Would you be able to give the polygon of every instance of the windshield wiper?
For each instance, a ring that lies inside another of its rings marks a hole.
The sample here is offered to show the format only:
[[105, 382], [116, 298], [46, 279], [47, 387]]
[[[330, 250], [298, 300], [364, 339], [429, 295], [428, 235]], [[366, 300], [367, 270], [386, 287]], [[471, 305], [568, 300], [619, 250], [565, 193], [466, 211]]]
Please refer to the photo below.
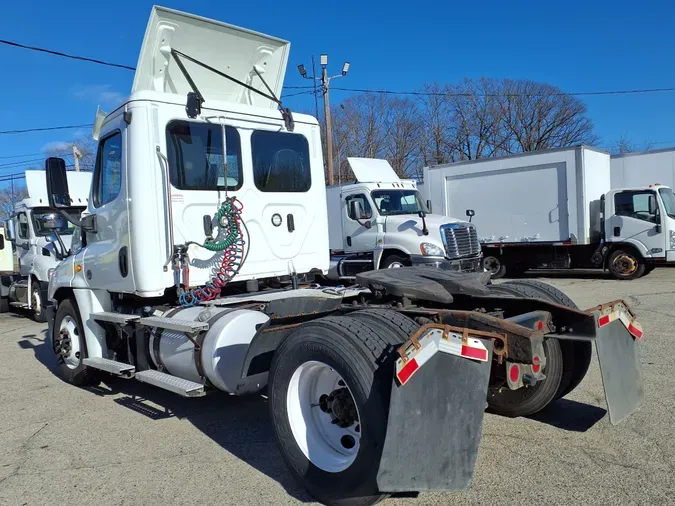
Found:
[[259, 90], [252, 86], [222, 72], [184, 53], [172, 48], [171, 53], [182, 73], [193, 91], [192, 93], [188, 93], [188, 102], [186, 107], [189, 117], [194, 118], [198, 116], [201, 112], [201, 107], [205, 100], [182, 62], [181, 57], [198, 65], [210, 71], [276, 103], [284, 121], [286, 129], [291, 132], [294, 130], [294, 122], [291, 109], [283, 107], [283, 103], [276, 96], [257, 69], [254, 64], [253, 69], [270, 94], [268, 94]]

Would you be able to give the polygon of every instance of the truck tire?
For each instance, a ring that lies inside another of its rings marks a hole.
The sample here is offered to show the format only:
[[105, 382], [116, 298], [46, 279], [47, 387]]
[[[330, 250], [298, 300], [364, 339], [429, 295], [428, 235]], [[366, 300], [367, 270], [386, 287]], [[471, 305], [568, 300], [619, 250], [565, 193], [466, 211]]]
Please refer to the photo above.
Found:
[[397, 268], [411, 265], [410, 259], [406, 257], [401, 255], [392, 254], [385, 257], [380, 263], [379, 269], [390, 268]]
[[32, 312], [34, 321], [41, 323], [46, 321], [44, 306], [42, 298], [42, 293], [40, 283], [36, 281], [31, 283], [31, 300]]
[[[532, 415], [544, 409], [547, 405], [556, 400], [563, 376], [563, 356], [560, 343], [557, 339], [547, 339], [544, 343], [544, 351], [546, 358], [546, 365], [542, 371], [547, 378], [531, 387], [524, 387], [517, 390], [511, 390], [507, 387], [497, 388], [490, 388], [488, 392], [488, 408], [499, 415], [515, 417]], [[515, 296], [544, 299], [541, 291], [525, 284], [526, 280], [520, 281], [511, 281], [497, 285], [490, 286], [490, 290], [494, 293]]]
[[0, 297], [0, 313], [5, 313], [9, 312], [10, 308], [9, 299], [5, 297]]
[[[585, 376], [589, 368], [592, 356], [592, 343], [580, 341], [559, 340], [559, 342], [563, 357], [563, 372], [560, 385], [557, 392], [554, 400], [564, 397], [576, 388], [581, 382]], [[578, 306], [564, 292], [553, 286], [543, 282], [535, 280], [518, 280], [505, 283], [511, 285], [520, 285], [529, 287], [540, 292], [543, 299], [574, 309], [578, 309]]]
[[502, 263], [500, 258], [496, 256], [489, 255], [484, 258], [483, 263], [484, 269], [488, 271], [491, 275], [491, 279], [498, 279], [503, 277], [506, 273], [506, 266]]
[[94, 384], [96, 381], [94, 371], [83, 364], [82, 360], [88, 356], [83, 328], [77, 304], [74, 298], [68, 298], [59, 303], [54, 320], [53, 333], [51, 341], [53, 350], [56, 356], [60, 376], [67, 382], [78, 386]]
[[610, 255], [608, 261], [608, 267], [611, 274], [618, 280], [630, 280], [638, 278], [644, 274], [646, 267], [644, 259], [629, 249], [616, 249]]
[[375, 504], [385, 497], [377, 489], [378, 464], [385, 439], [392, 380], [394, 351], [390, 343], [399, 339], [389, 334], [389, 327], [372, 328], [374, 318], [367, 323], [363, 317], [340, 316], [322, 318], [302, 325], [285, 339], [276, 351], [270, 370], [268, 391], [270, 410], [276, 438], [283, 458], [296, 478], [310, 494], [323, 504], [338, 506], [366, 506]]
[[388, 344], [399, 345], [407, 341], [412, 334], [419, 330], [420, 325], [405, 315], [397, 311], [389, 309], [365, 309], [350, 313], [349, 316], [363, 321], [371, 325], [386, 327], [389, 331], [380, 335], [384, 339], [395, 339]]

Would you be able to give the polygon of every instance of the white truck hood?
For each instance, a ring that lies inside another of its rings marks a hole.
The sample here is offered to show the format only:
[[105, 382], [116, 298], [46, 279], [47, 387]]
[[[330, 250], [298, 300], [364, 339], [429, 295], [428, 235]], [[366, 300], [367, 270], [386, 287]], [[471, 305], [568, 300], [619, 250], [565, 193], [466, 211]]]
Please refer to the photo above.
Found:
[[[215, 69], [268, 94], [266, 87], [254, 71], [254, 65], [278, 98], [280, 97], [291, 43], [280, 39], [216, 21], [158, 6], [154, 6], [148, 23], [135, 74], [132, 92], [147, 90], [177, 94], [184, 97], [192, 89], [170, 52], [173, 48]], [[250, 104], [258, 107], [277, 108], [276, 103], [255, 93], [182, 57], [182, 62], [206, 102], [213, 100]]]
[[429, 236], [424, 236], [422, 232], [422, 219], [416, 215], [394, 215], [386, 216], [386, 223], [387, 233], [396, 232], [404, 232], [409, 234], [412, 231], [417, 231], [419, 237], [425, 237], [429, 239], [429, 242], [438, 242], [439, 247], [442, 245], [440, 233], [440, 227], [445, 224], [462, 223], [466, 222], [441, 215], [429, 214], [424, 218], [429, 232]]
[[399, 178], [387, 160], [381, 159], [368, 158], [348, 157], [347, 160], [357, 180], [362, 183], [367, 182], [375, 183], [386, 182], [400, 182]]

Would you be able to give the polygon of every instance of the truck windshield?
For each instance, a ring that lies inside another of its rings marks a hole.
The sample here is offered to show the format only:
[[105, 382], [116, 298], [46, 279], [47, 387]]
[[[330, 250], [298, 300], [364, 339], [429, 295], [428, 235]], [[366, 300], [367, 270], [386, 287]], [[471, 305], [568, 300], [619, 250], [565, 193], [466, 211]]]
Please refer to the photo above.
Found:
[[371, 195], [380, 214], [385, 216], [390, 215], [394, 215], [417, 214], [421, 211], [428, 213], [428, 211], [419, 192], [415, 190], [393, 190], [381, 190], [373, 191]]
[[[47, 236], [53, 233], [53, 230], [44, 228], [42, 222], [42, 218], [46, 215], [54, 212], [50, 210], [34, 210], [32, 213], [33, 224], [36, 236]], [[71, 223], [66, 221], [63, 227], [55, 230], [62, 235], [72, 235], [76, 227]], [[62, 210], [74, 218], [79, 219], [83, 211], [83, 208], [68, 208]]]
[[668, 188], [662, 188], [658, 190], [663, 201], [666, 213], [671, 218], [675, 219], [675, 196], [672, 190]]

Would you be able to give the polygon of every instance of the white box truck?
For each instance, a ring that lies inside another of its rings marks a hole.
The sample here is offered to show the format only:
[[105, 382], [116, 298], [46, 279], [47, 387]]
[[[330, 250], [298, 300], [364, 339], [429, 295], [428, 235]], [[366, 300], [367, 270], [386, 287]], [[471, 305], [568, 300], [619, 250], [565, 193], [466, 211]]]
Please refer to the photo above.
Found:
[[[50, 276], [57, 264], [70, 252], [72, 235], [77, 230], [75, 226], [54, 213], [54, 209], [49, 207], [45, 174], [43, 170], [26, 170], [25, 178], [28, 197], [15, 204], [13, 216], [4, 223], [5, 234], [2, 242], [4, 262], [0, 274], [0, 312], [7, 312], [10, 306], [29, 310], [36, 321], [45, 321], [44, 302], [47, 298], [47, 289]], [[71, 190], [69, 205], [63, 209], [77, 219], [87, 205], [92, 176], [91, 172], [67, 172], [67, 179]], [[9, 255], [13, 257], [11, 266], [8, 259]]]
[[610, 160], [611, 184], [612, 189], [636, 187], [647, 187], [654, 184], [659, 184], [675, 189], [675, 148], [669, 148], [642, 152], [629, 153], [621, 155], [612, 155]]
[[[640, 408], [644, 397], [638, 350], [642, 330], [624, 301], [614, 301], [582, 312], [555, 287], [530, 280], [490, 285], [481, 273], [456, 273], [425, 267], [373, 270], [360, 274], [349, 288], [310, 284], [302, 277], [329, 269], [329, 238], [321, 138], [316, 118], [293, 113], [279, 103], [290, 43], [273, 37], [161, 7], [153, 7], [130, 96], [110, 114], [100, 115], [95, 127], [99, 145], [89, 205], [77, 223], [83, 229], [81, 247], [58, 264], [49, 282], [49, 341], [60, 376], [73, 385], [97, 384], [104, 373], [194, 398], [218, 390], [237, 396], [265, 392], [280, 453], [297, 480], [322, 504], [374, 505], [390, 493], [462, 489], [470, 486], [480, 442], [485, 408], [513, 416], [533, 414], [573, 390], [585, 376], [596, 342], [611, 423], [618, 423]], [[64, 160], [51, 158], [47, 169], [50, 206], [67, 210], [70, 200]], [[279, 278], [292, 278], [294, 283], [280, 286]], [[198, 469], [185, 478], [201, 479]], [[60, 442], [71, 453], [72, 441]], [[91, 437], [114, 438], [105, 432]]]
[[431, 214], [413, 180], [401, 180], [386, 160], [365, 158], [347, 158], [356, 180], [347, 184], [327, 187], [327, 205], [329, 225], [329, 242], [331, 253], [331, 267], [327, 277], [332, 280], [353, 280], [357, 273], [375, 269], [419, 265], [429, 266], [457, 272], [477, 272], [481, 266], [482, 253], [475, 227], [469, 223], [445, 216]]
[[442, 165], [425, 169], [425, 186], [435, 208], [450, 216], [472, 208], [475, 212], [475, 222], [483, 248], [485, 268], [496, 278], [506, 275], [518, 275], [531, 268], [607, 268], [617, 279], [631, 279], [649, 272], [657, 265], [675, 262], [675, 200], [671, 188], [643, 186], [625, 189], [610, 189], [610, 157], [608, 153], [585, 146], [578, 146]]

